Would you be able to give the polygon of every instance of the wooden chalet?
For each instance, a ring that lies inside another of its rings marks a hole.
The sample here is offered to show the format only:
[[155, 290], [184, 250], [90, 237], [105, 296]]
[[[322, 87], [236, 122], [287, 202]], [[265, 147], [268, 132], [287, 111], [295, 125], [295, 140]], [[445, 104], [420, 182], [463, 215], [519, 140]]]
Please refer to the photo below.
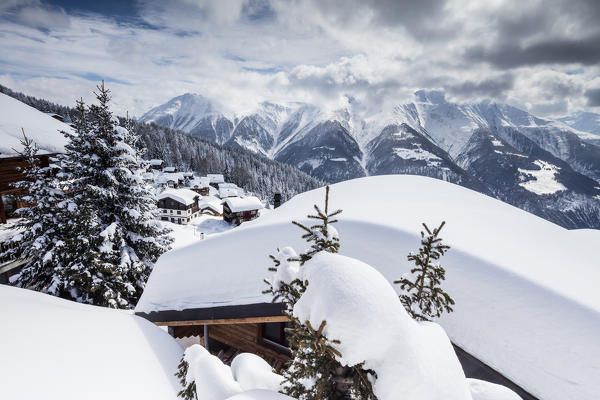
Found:
[[199, 194], [203, 196], [208, 196], [210, 193], [210, 179], [206, 177], [202, 177], [200, 178], [193, 178], [193, 179], [189, 181], [189, 188]]
[[147, 172], [156, 171], [160, 171], [163, 169], [164, 165], [164, 161], [160, 159], [150, 159], [148, 163], [148, 167]]
[[187, 224], [194, 218], [198, 217], [200, 212], [199, 203], [200, 195], [188, 189], [168, 189], [159, 194], [157, 205], [159, 209], [159, 216], [161, 220], [168, 221], [179, 224]]
[[[0, 222], [4, 224], [7, 220], [7, 216], [19, 208], [23, 207], [24, 203], [19, 200], [19, 197], [24, 195], [25, 193], [13, 187], [14, 183], [24, 180], [25, 177], [21, 171], [27, 167], [26, 160], [20, 156], [15, 156], [11, 157], [0, 157]], [[37, 156], [40, 162], [40, 167], [48, 167], [50, 163], [50, 159], [54, 154], [43, 154]]]
[[224, 176], [221, 174], [207, 174], [207, 176], [206, 176], [209, 180], [209, 184], [215, 188], [218, 189], [220, 184], [225, 183]]
[[243, 222], [253, 220], [259, 216], [259, 210], [263, 209], [264, 207], [261, 201], [257, 197], [251, 196], [242, 198], [238, 197], [225, 198], [223, 202], [223, 220], [232, 224], [239, 225]]

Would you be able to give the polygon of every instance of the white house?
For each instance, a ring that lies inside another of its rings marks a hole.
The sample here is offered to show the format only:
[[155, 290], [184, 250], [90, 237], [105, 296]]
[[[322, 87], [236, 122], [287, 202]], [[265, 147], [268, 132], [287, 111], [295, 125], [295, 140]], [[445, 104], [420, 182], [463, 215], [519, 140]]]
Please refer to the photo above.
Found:
[[168, 221], [180, 224], [186, 224], [200, 215], [199, 201], [201, 197], [198, 193], [188, 189], [168, 189], [158, 195], [159, 218], [164, 221]]

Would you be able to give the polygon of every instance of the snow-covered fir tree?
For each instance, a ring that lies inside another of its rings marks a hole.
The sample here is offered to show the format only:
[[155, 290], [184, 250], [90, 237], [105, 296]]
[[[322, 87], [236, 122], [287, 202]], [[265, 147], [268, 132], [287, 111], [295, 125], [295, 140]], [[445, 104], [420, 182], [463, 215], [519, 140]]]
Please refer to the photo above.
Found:
[[445, 221], [432, 231], [427, 225], [423, 223], [425, 231], [421, 231], [421, 246], [417, 255], [411, 252], [408, 256], [408, 260], [414, 263], [415, 267], [409, 272], [414, 275], [413, 281], [407, 277], [393, 282], [398, 285], [407, 293], [400, 295], [400, 300], [409, 314], [415, 319], [424, 321], [439, 317], [444, 312], [452, 312], [452, 306], [456, 303], [441, 287], [441, 283], [445, 278], [445, 270], [439, 262], [440, 258], [447, 252], [450, 246], [443, 244], [439, 234], [445, 223]]
[[141, 150], [136, 147], [136, 141], [126, 129], [118, 125], [109, 108], [110, 96], [103, 82], [98, 88], [96, 95], [98, 103], [86, 108], [82, 101], [78, 101], [74, 120], [75, 133], [64, 132], [68, 140], [62, 176], [69, 184], [69, 191], [72, 196], [72, 208], [76, 210], [76, 227], [67, 240], [67, 250], [64, 263], [64, 272], [68, 279], [67, 291], [72, 298], [82, 302], [118, 308], [132, 308], [141, 294], [151, 271], [153, 264], [161, 254], [168, 250], [171, 239], [167, 232], [155, 218], [156, 198], [140, 176], [145, 166], [140, 161]]
[[265, 280], [269, 288], [265, 292], [273, 295], [273, 302], [281, 302], [285, 307], [283, 312], [289, 318], [288, 339], [292, 353], [290, 363], [282, 374], [284, 378], [284, 393], [299, 400], [336, 399], [374, 399], [370, 376], [371, 372], [363, 369], [361, 364], [352, 366], [344, 366], [336, 359], [342, 356], [334, 345], [341, 343], [334, 338], [327, 338], [323, 332], [327, 322], [323, 320], [319, 327], [313, 327], [309, 321], [301, 321], [293, 315], [293, 307], [310, 283], [297, 279], [289, 279], [278, 274], [299, 269], [317, 253], [323, 251], [337, 254], [340, 246], [338, 232], [332, 225], [343, 210], [329, 211], [329, 187], [326, 186], [325, 205], [323, 211], [315, 204], [316, 215], [308, 215], [308, 219], [317, 219], [319, 223], [309, 226], [296, 221], [291, 221], [305, 232], [302, 236], [310, 245], [307, 251], [298, 255], [290, 248], [282, 249], [277, 256], [269, 256], [276, 265], [268, 270], [276, 273], [274, 280]]
[[23, 181], [16, 183], [15, 187], [24, 195], [20, 198], [27, 206], [17, 210], [17, 218], [14, 228], [19, 233], [12, 238], [15, 247], [10, 248], [1, 255], [10, 258], [18, 258], [25, 261], [22, 271], [17, 277], [15, 284], [22, 287], [58, 296], [62, 293], [64, 286], [64, 276], [61, 263], [61, 258], [64, 251], [64, 236], [73, 226], [69, 223], [64, 223], [65, 217], [68, 213], [68, 202], [61, 183], [56, 174], [60, 160], [56, 159], [52, 160], [49, 166], [43, 167], [38, 156], [38, 149], [35, 143], [23, 133], [23, 138], [21, 142], [23, 149], [19, 153], [25, 161], [27, 167], [22, 171], [25, 177]]

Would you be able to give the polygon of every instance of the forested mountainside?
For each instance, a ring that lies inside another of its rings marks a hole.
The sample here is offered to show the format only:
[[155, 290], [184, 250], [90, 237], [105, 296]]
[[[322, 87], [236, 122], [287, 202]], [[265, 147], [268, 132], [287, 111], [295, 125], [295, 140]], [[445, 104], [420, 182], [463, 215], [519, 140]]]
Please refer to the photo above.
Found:
[[492, 196], [568, 228], [600, 228], [600, 148], [593, 144], [599, 136], [592, 131], [595, 119], [587, 118], [586, 123], [564, 122], [541, 118], [511, 106], [489, 101], [461, 104], [447, 101], [442, 91], [416, 91], [413, 101], [405, 104], [381, 104], [381, 110], [372, 115], [363, 110], [371, 109], [354, 101], [346, 109], [328, 110], [312, 104], [294, 102], [288, 104], [260, 103], [253, 112], [228, 115], [202, 95], [188, 93], [174, 98], [144, 114], [142, 120], [185, 131], [189, 136], [203, 138], [230, 147], [245, 149], [294, 166], [315, 177], [328, 182], [336, 182], [368, 175], [407, 174], [428, 176], [458, 184]]
[[[166, 165], [175, 166], [183, 170], [191, 170], [200, 174], [213, 173], [223, 173], [227, 181], [234, 183], [265, 200], [272, 201], [273, 193], [281, 193], [284, 201], [299, 193], [323, 186], [323, 182], [289, 165], [275, 161], [241, 148], [230, 148], [221, 146], [213, 142], [199, 138], [189, 136], [180, 131], [169, 129], [153, 123], [147, 123], [132, 121], [133, 128], [140, 136], [146, 150], [145, 158], [149, 159], [156, 158], [164, 160]], [[41, 111], [59, 114], [69, 122], [72, 108], [57, 104], [20, 93], [0, 85], [0, 92], [5, 94]], [[120, 116], [120, 120], [123, 124], [125, 119]]]

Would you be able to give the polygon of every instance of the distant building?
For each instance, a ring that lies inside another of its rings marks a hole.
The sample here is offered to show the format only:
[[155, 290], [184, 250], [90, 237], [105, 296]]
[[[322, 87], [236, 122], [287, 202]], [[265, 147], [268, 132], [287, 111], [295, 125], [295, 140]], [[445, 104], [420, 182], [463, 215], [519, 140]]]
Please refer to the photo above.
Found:
[[210, 179], [207, 177], [202, 177], [200, 178], [196, 178], [192, 179], [189, 183], [189, 188], [194, 191], [203, 196], [208, 196], [210, 193]]
[[217, 189], [219, 188], [219, 185], [225, 182], [224, 177], [222, 174], [207, 174], [207, 177], [209, 180], [210, 185]]
[[205, 215], [218, 216], [222, 216], [223, 212], [223, 208], [222, 201], [218, 198], [214, 196], [206, 196], [199, 201], [199, 205], [200, 213]]
[[54, 113], [50, 112], [46, 112], [47, 115], [61, 122], [65, 122], [64, 117], [61, 115]]
[[259, 210], [263, 209], [264, 207], [261, 201], [257, 197], [251, 196], [242, 198], [238, 197], [226, 198], [223, 202], [223, 219], [227, 222], [234, 224], [239, 225], [243, 222], [253, 220], [259, 216]]
[[168, 166], [170, 167], [164, 167], [162, 170], [163, 172], [168, 173], [173, 173], [178, 172], [176, 167]]
[[161, 220], [181, 224], [186, 224], [200, 215], [199, 201], [200, 195], [192, 190], [186, 189], [168, 189], [158, 195], [158, 200], [159, 216]]
[[155, 170], [156, 171], [160, 171], [162, 170], [164, 165], [164, 161], [159, 159], [151, 159], [148, 164], [148, 172]]

